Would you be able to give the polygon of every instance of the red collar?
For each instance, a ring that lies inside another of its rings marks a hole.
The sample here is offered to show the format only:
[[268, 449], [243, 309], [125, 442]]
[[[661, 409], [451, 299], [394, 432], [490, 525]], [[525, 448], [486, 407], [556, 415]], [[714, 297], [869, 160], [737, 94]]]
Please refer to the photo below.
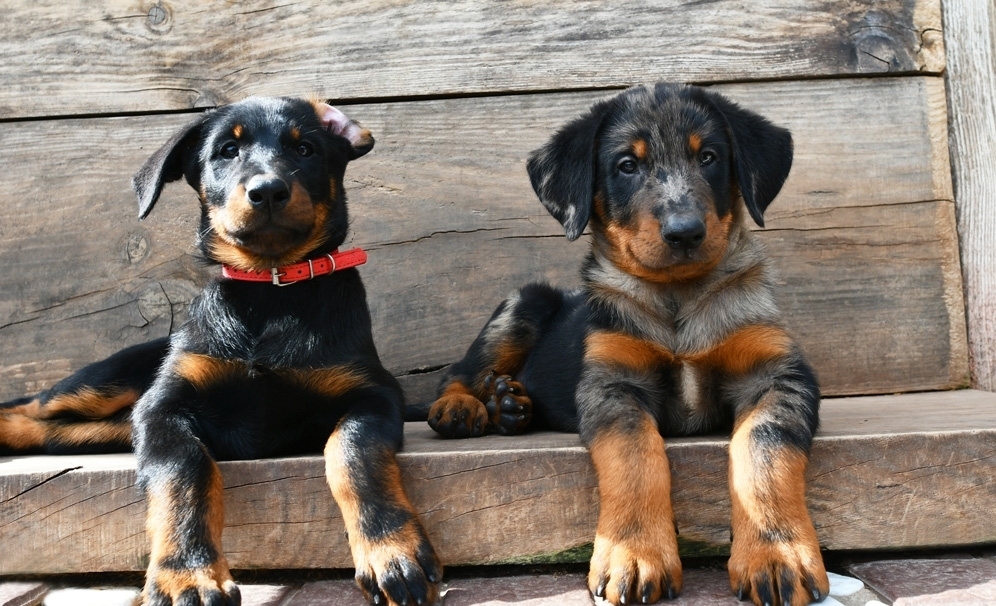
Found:
[[360, 265], [364, 264], [367, 260], [367, 253], [358, 247], [341, 253], [337, 250], [323, 256], [294, 264], [257, 271], [249, 271], [237, 269], [228, 265], [222, 265], [222, 277], [241, 281], [268, 282], [278, 286], [284, 286]]

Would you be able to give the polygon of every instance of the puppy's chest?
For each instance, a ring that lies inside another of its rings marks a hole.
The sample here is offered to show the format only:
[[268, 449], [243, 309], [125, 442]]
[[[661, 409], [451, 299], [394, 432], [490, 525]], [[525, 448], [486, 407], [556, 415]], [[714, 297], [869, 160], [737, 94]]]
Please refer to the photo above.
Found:
[[203, 387], [223, 385], [231, 381], [263, 392], [275, 389], [290, 389], [335, 396], [363, 383], [363, 375], [355, 370], [356, 353], [350, 350], [347, 339], [310, 319], [303, 321], [297, 317], [276, 315], [259, 321], [218, 322], [202, 327], [203, 332], [193, 339], [193, 343], [202, 342], [206, 347], [193, 347], [197, 353], [188, 354], [187, 368], [196, 369], [193, 375], [204, 379], [193, 382]]
[[724, 375], [722, 364], [717, 355], [722, 346], [723, 334], [708, 318], [694, 315], [682, 315], [680, 306], [672, 306], [656, 317], [656, 322], [643, 324], [653, 328], [642, 335], [653, 342], [660, 352], [660, 369], [659, 378], [663, 393], [670, 394], [668, 405], [682, 407], [690, 424], [706, 426], [717, 404], [718, 390], [717, 380]]

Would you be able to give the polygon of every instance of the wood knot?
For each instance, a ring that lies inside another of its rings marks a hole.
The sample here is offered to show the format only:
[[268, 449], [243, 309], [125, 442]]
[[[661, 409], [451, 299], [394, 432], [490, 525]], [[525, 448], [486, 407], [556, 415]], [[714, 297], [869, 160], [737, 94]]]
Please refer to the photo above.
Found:
[[167, 6], [161, 3], [156, 3], [150, 7], [147, 13], [147, 24], [150, 30], [157, 33], [167, 33], [172, 27], [173, 20], [171, 12]]

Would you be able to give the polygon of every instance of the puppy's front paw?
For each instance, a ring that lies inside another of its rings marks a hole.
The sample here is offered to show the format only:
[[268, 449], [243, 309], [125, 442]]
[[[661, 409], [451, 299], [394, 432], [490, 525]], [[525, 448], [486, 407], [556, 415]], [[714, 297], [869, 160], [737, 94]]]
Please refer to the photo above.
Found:
[[142, 603], [146, 606], [241, 606], [241, 595], [229, 572], [227, 565], [219, 563], [212, 566], [196, 569], [173, 570], [153, 564], [148, 570]]
[[397, 532], [379, 541], [363, 542], [354, 552], [356, 571], [355, 580], [371, 604], [379, 606], [424, 606], [437, 604], [439, 596], [439, 585], [442, 575], [442, 567], [422, 528], [416, 524], [409, 524]]
[[750, 599], [756, 606], [804, 606], [813, 601], [821, 601], [828, 595], [829, 582], [815, 537], [796, 539], [734, 537], [728, 566], [731, 588], [740, 600]]
[[662, 598], [673, 599], [680, 593], [682, 586], [682, 572], [675, 538], [661, 541], [645, 536], [630, 540], [612, 541], [600, 536], [596, 536], [588, 579], [588, 586], [593, 595], [603, 598], [613, 605], [640, 603], [647, 604], [655, 602]]

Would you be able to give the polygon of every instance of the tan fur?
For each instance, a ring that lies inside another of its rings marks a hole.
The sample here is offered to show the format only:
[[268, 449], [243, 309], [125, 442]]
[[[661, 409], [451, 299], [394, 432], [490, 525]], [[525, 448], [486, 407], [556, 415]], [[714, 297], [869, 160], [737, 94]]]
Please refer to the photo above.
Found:
[[742, 328], [711, 349], [688, 356], [689, 360], [695, 363], [720, 369], [730, 374], [742, 374], [751, 370], [761, 363], [786, 356], [791, 352], [792, 340], [781, 327], [766, 325], [754, 325]]
[[[371, 541], [366, 539], [360, 525], [363, 498], [350, 478], [352, 470], [343, 463], [347, 459], [343, 454], [344, 449], [349, 447], [343, 442], [341, 433], [337, 427], [328, 441], [324, 453], [326, 468], [326, 477], [332, 493], [342, 515], [357, 576], [364, 575], [368, 578], [376, 578], [375, 571], [389, 570], [398, 559], [407, 559], [412, 562], [417, 562], [417, 554], [425, 533], [418, 524], [416, 513], [407, 496], [402, 483], [400, 470], [393, 453], [383, 452], [388, 462], [379, 471], [377, 479], [381, 481], [381, 496], [396, 506], [411, 512], [413, 518], [401, 528], [380, 541]], [[436, 603], [438, 587], [429, 583], [430, 603]], [[360, 587], [366, 595], [366, 590], [361, 583]], [[373, 596], [367, 595], [369, 601]]]
[[192, 588], [198, 588], [201, 592], [219, 589], [228, 593], [235, 585], [222, 549], [221, 537], [224, 525], [222, 477], [216, 463], [212, 459], [209, 485], [203, 501], [207, 511], [205, 525], [208, 539], [217, 556], [216, 560], [203, 568], [188, 570], [176, 570], [162, 567], [160, 563], [175, 555], [178, 549], [177, 538], [170, 533], [176, 528], [176, 511], [185, 507], [194, 496], [188, 492], [193, 489], [185, 486], [179, 493], [175, 487], [153, 486], [148, 492], [147, 531], [151, 541], [150, 564], [147, 576], [146, 593], [151, 586], [174, 601], [184, 592]]
[[175, 361], [172, 369], [175, 374], [185, 379], [198, 389], [205, 389], [231, 377], [242, 375], [246, 373], [246, 368], [243, 363], [234, 361], [224, 360], [205, 355], [189, 353], [183, 353]]
[[[661, 597], [661, 581], [666, 579], [675, 591], [680, 591], [682, 579], [670, 492], [670, 471], [663, 441], [651, 417], [645, 416], [636, 432], [624, 431], [617, 426], [603, 429], [596, 435], [590, 446], [591, 457], [597, 474], [600, 500], [599, 518], [588, 580], [589, 587], [594, 594], [604, 582], [605, 598], [612, 603], [640, 601], [645, 584], [654, 585], [648, 599], [655, 601]], [[629, 577], [635, 582], [628, 594], [618, 586], [618, 579]]]
[[615, 222], [597, 226], [603, 237], [595, 239], [595, 244], [605, 257], [627, 274], [655, 283], [664, 284], [694, 280], [709, 274], [718, 266], [726, 251], [734, 215], [728, 213], [721, 219], [714, 211], [705, 214], [706, 238], [694, 253], [694, 258], [688, 259], [672, 250], [661, 237], [661, 223], [649, 213], [642, 211], [632, 223], [626, 225]]
[[645, 372], [658, 368], [663, 363], [671, 363], [675, 361], [673, 354], [661, 346], [646, 340], [642, 340], [630, 335], [618, 332], [599, 331], [589, 334], [585, 341], [585, 357], [586, 363], [600, 365], [619, 366]]
[[0, 446], [17, 450], [40, 448], [50, 441], [58, 442], [67, 446], [75, 446], [93, 443], [98, 444], [116, 443], [125, 446], [131, 444], [131, 427], [129, 421], [91, 421], [65, 424], [55, 421], [34, 418], [17, 414], [0, 414]]
[[[812, 596], [805, 584], [812, 583], [825, 594], [830, 587], [820, 554], [818, 540], [805, 503], [805, 471], [808, 461], [804, 453], [787, 446], [781, 446], [774, 450], [762, 448], [754, 443], [750, 431], [766, 421], [768, 400], [762, 400], [748, 416], [737, 424], [730, 442], [729, 480], [731, 497], [733, 542], [728, 565], [733, 592], [743, 591], [757, 603], [761, 603], [757, 587], [751, 584], [754, 571], [771, 571], [780, 584], [783, 571], [793, 576], [793, 600], [790, 606], [803, 606], [810, 603]], [[796, 569], [809, 579], [792, 574]]]
[[283, 371], [308, 390], [333, 398], [340, 396], [368, 384], [368, 378], [362, 371], [346, 366], [319, 369], [314, 369], [306, 371]]
[[212, 228], [210, 247], [212, 255], [220, 262], [242, 270], [257, 271], [298, 262], [304, 259], [308, 252], [320, 247], [329, 238], [324, 226], [329, 211], [326, 205], [314, 203], [302, 186], [291, 183], [291, 197], [286, 207], [275, 215], [273, 225], [296, 230], [309, 230], [309, 234], [304, 240], [296, 242], [289, 240], [290, 235], [276, 234], [264, 239], [254, 239], [251, 246], [239, 244], [230, 234], [252, 225], [258, 212], [249, 205], [244, 186], [239, 185], [223, 208], [212, 207], [207, 210]]
[[0, 414], [0, 446], [16, 450], [23, 450], [41, 447], [46, 441], [45, 423], [36, 419], [22, 415]]
[[2, 414], [15, 415], [21, 415], [38, 419], [50, 419], [69, 414], [76, 415], [90, 419], [99, 419], [108, 417], [135, 403], [140, 395], [137, 391], [130, 389], [120, 389], [102, 393], [90, 387], [83, 387], [75, 392], [58, 394], [43, 404], [37, 399], [25, 404], [5, 409]]
[[697, 154], [701, 150], [702, 144], [701, 137], [697, 134], [693, 133], [688, 136], [688, 142], [689, 148], [693, 154]]
[[[488, 412], [482, 400], [483, 395], [479, 395], [458, 380], [453, 380], [433, 403], [428, 412], [428, 418], [432, 419], [438, 416], [442, 424], [450, 424], [462, 413], [466, 413], [464, 423], [469, 431], [478, 424], [482, 427], [490, 421]], [[483, 392], [483, 388], [479, 391]]]

